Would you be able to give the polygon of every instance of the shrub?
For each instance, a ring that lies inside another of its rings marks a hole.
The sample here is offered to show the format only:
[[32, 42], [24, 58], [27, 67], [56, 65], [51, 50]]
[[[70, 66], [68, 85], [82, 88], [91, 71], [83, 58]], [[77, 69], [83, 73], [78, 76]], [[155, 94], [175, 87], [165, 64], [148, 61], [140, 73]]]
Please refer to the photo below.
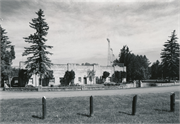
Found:
[[73, 84], [74, 84], [75, 73], [72, 69], [71, 71], [66, 71], [64, 76], [62, 80], [60, 81], [62, 85], [65, 85], [66, 86], [70, 84], [70, 83]]
[[105, 71], [104, 70], [102, 78], [105, 80], [110, 74], [109, 72]]

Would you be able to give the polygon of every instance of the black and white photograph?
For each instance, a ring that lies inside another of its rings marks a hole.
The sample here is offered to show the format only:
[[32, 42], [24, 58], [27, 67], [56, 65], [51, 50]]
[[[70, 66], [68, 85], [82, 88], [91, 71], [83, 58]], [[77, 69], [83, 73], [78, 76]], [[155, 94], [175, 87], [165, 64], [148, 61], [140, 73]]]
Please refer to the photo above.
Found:
[[104, 124], [117, 123], [121, 124], [142, 123], [146, 124], [163, 123], [180, 123], [180, 90], [179, 57], [180, 53], [179, 49], [180, 27], [180, 0], [75, 0], [0, 0], [0, 28], [1, 50], [0, 106], [0, 123], [5, 124], [30, 124], [34, 123], [51, 124], [70, 124], [95, 123]]

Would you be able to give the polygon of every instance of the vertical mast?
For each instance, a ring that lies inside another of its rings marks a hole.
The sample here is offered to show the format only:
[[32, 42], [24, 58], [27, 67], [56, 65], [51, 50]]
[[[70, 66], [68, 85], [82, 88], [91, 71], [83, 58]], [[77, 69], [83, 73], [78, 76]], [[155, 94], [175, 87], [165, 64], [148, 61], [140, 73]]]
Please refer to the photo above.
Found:
[[110, 51], [110, 41], [107, 37], [108, 45], [108, 55], [107, 62], [107, 66], [110, 66], [111, 65], [110, 60], [111, 62]]

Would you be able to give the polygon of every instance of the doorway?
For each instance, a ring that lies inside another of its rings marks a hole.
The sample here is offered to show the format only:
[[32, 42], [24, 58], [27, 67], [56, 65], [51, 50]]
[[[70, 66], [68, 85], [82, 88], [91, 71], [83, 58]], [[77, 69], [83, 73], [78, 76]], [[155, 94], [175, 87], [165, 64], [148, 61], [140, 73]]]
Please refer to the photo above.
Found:
[[84, 77], [84, 84], [87, 84], [87, 77]]

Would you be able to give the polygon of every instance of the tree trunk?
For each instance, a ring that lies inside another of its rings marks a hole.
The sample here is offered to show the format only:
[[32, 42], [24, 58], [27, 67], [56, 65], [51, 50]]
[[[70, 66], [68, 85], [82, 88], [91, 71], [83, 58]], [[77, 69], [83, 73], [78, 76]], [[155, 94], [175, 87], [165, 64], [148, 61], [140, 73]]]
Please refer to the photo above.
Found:
[[4, 87], [4, 79], [5, 78], [1, 77], [1, 87]]
[[10, 88], [11, 86], [12, 77], [8, 76], [9, 84]]
[[39, 85], [43, 86], [42, 85], [42, 74], [40, 74], [40, 80]]
[[10, 88], [11, 86], [11, 78], [12, 77], [8, 76], [8, 82]]
[[71, 85], [74, 85], [74, 79], [71, 80]]

